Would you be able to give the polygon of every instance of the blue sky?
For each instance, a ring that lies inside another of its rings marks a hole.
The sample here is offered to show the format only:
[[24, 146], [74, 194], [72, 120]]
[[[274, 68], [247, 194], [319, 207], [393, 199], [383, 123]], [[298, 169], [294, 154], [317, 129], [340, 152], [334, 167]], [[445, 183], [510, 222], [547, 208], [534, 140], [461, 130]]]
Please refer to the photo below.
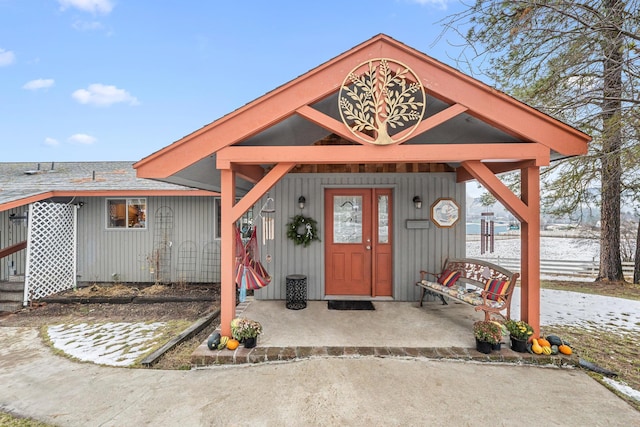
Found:
[[459, 2], [450, 0], [264, 1], [225, 2], [209, 0], [0, 0], [0, 161], [60, 161], [139, 160], [370, 38], [380, 33], [384, 33], [441, 61], [453, 65], [453, 60], [460, 52], [453, 34], [437, 41], [442, 29], [438, 21], [460, 8]]

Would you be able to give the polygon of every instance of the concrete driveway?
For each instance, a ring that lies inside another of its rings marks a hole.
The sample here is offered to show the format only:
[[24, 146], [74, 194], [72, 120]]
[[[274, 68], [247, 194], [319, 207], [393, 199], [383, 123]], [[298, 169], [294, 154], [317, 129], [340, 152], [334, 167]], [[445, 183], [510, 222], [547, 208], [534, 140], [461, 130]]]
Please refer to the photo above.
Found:
[[449, 425], [458, 426], [511, 426], [534, 422], [552, 426], [628, 426], [640, 424], [640, 414], [580, 370], [422, 359], [360, 357], [356, 358], [314, 358], [295, 362], [215, 367], [189, 371], [165, 371], [104, 367], [88, 363], [77, 363], [55, 355], [42, 344], [36, 329], [0, 327], [0, 407], [4, 410], [61, 426], [300, 426], [304, 425], [401, 426]]

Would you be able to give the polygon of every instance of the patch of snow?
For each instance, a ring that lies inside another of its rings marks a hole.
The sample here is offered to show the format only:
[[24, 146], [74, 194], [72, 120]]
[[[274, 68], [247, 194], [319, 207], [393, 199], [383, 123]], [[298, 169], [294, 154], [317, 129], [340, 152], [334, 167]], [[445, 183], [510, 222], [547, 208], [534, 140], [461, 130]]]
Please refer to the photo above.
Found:
[[[593, 328], [616, 330], [624, 329], [635, 331], [640, 331], [640, 301], [612, 297], [549, 289], [541, 289], [540, 314], [540, 325], [570, 325]], [[512, 318], [520, 320], [520, 287], [514, 290], [512, 301]]]
[[640, 391], [638, 391], [621, 382], [605, 377], [601, 380], [621, 393], [631, 398], [640, 402]]
[[91, 325], [85, 324], [69, 325], [61, 324], [48, 327], [48, 335], [54, 347], [82, 361], [89, 361], [99, 364], [114, 366], [128, 366], [133, 364], [137, 358], [149, 351], [150, 348], [156, 344], [156, 340], [161, 334], [158, 329], [165, 326], [165, 322], [145, 323], [111, 323]]

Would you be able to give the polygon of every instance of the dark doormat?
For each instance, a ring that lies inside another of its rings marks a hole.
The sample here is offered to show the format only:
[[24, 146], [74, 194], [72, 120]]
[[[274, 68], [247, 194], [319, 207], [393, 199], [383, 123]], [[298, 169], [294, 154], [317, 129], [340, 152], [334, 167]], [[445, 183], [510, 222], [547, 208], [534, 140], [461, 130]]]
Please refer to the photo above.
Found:
[[365, 301], [343, 300], [328, 300], [328, 309], [333, 310], [375, 310], [375, 308], [371, 301]]

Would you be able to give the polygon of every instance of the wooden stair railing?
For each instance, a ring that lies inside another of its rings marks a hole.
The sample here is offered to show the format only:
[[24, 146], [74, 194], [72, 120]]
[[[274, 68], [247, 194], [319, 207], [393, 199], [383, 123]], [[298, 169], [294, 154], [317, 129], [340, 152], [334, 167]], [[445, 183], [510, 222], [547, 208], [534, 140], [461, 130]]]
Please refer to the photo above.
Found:
[[27, 246], [27, 241], [24, 241], [19, 243], [12, 245], [0, 250], [0, 259], [1, 259], [14, 253], [26, 248]]

